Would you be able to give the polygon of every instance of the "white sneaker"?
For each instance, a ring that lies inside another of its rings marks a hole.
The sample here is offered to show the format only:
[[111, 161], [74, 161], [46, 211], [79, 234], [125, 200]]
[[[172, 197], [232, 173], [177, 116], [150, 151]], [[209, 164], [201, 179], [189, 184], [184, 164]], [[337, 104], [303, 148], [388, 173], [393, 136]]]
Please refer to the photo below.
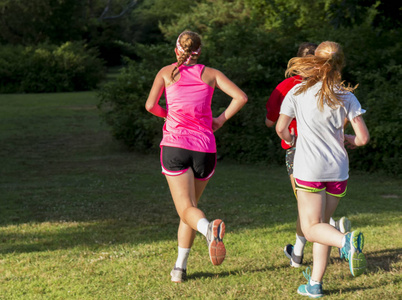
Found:
[[186, 269], [178, 268], [174, 267], [174, 270], [173, 268], [170, 274], [171, 276], [171, 281], [173, 282], [180, 283], [187, 280], [187, 278]]

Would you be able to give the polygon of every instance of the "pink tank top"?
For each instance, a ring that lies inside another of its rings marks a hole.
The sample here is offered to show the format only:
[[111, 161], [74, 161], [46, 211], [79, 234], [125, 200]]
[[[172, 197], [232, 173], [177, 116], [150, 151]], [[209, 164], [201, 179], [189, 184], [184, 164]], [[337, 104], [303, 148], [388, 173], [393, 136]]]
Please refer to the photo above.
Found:
[[163, 137], [160, 146], [168, 146], [181, 148], [199, 152], [216, 153], [216, 143], [212, 128], [212, 117], [211, 102], [214, 91], [212, 87], [202, 81], [201, 77], [204, 65], [197, 64], [193, 66], [179, 66], [180, 75], [180, 79], [173, 84], [167, 87], [165, 92], [166, 96], [167, 118], [163, 128]]

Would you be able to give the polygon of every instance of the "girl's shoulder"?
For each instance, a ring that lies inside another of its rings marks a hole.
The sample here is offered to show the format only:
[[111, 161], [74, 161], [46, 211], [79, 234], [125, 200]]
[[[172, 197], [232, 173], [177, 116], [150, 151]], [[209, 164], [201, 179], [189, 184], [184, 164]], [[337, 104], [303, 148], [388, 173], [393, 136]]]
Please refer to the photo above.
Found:
[[175, 65], [171, 64], [173, 65], [168, 65], [161, 68], [157, 76], [159, 76], [165, 79], [166, 80], [170, 78], [172, 73], [175, 68]]
[[207, 66], [202, 65], [204, 66], [204, 72], [207, 72], [215, 74], [221, 71], [218, 70]]
[[168, 65], [161, 68], [159, 72], [161, 73], [165, 72], [169, 72], [170, 71], [171, 73], [176, 66], [176, 64], [170, 64], [172, 65]]

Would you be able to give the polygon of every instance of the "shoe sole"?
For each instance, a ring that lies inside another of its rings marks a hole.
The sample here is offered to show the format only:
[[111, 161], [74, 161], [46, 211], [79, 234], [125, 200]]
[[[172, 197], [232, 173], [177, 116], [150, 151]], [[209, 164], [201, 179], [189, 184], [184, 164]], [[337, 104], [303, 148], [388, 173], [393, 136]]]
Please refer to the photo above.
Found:
[[356, 231], [352, 233], [352, 236], [350, 240], [351, 246], [351, 250], [349, 253], [349, 265], [351, 274], [356, 277], [362, 274], [363, 274], [367, 267], [367, 262], [365, 256], [362, 252], [364, 245], [364, 235], [360, 231]]
[[365, 271], [367, 267], [367, 262], [364, 254], [362, 253], [354, 253], [350, 255], [349, 259], [349, 263], [351, 274], [355, 277], [362, 275]]
[[212, 230], [213, 235], [214, 237], [213, 241], [209, 244], [209, 253], [210, 259], [213, 265], [219, 265], [224, 261], [226, 254], [226, 250], [223, 241], [222, 242], [225, 232], [225, 225], [223, 221], [218, 219], [213, 221]]
[[287, 250], [288, 245], [285, 246], [283, 252], [284, 250], [284, 253], [288, 259], [291, 259], [291, 254], [288, 253]]

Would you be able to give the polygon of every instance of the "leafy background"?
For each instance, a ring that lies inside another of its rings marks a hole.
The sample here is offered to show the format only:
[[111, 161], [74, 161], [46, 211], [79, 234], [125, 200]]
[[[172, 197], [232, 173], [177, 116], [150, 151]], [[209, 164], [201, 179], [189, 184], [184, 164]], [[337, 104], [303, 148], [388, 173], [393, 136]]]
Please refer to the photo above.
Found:
[[[402, 110], [400, 74], [402, 53], [401, 40], [402, 5], [396, 1], [354, 0], [320, 0], [312, 2], [297, 0], [229, 0], [179, 0], [97, 0], [85, 1], [63, 0], [33, 0], [28, 3], [22, 1], [0, 0], [0, 93], [97, 90], [101, 115], [110, 127], [111, 133], [131, 150], [157, 151], [161, 133], [161, 122], [145, 112], [144, 104], [156, 73], [162, 66], [175, 62], [174, 43], [179, 33], [186, 29], [196, 31], [202, 35], [204, 48], [199, 62], [222, 71], [246, 92], [249, 98], [248, 104], [217, 134], [219, 157], [251, 163], [282, 163], [283, 153], [275, 132], [264, 125], [265, 104], [274, 87], [282, 81], [288, 60], [295, 55], [299, 44], [306, 41], [319, 43], [325, 40], [334, 40], [343, 46], [347, 62], [343, 75], [345, 80], [353, 85], [360, 84], [355, 94], [367, 112], [364, 117], [371, 133], [371, 142], [366, 146], [350, 152], [351, 168], [369, 171], [382, 171], [396, 175], [400, 173], [402, 162], [400, 151], [402, 144], [400, 135]], [[219, 114], [230, 100], [217, 90], [213, 103], [213, 114]], [[115, 79], [103, 84], [103, 78], [112, 73]]]

